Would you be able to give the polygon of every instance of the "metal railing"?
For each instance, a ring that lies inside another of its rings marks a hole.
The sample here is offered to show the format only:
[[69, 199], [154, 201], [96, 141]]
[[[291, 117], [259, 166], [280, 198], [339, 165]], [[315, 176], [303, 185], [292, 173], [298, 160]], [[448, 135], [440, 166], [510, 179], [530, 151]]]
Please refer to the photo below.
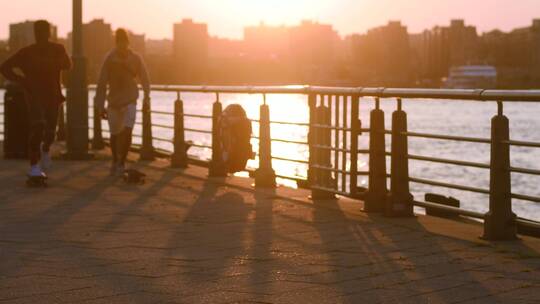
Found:
[[[540, 176], [540, 170], [510, 166], [510, 146], [540, 148], [540, 143], [511, 140], [509, 136], [509, 123], [504, 113], [504, 103], [521, 102], [540, 102], [540, 90], [468, 90], [434, 89], [351, 88], [329, 87], [291, 86], [270, 87], [266, 86], [152, 86], [153, 92], [175, 92], [174, 111], [153, 111], [149, 103], [144, 103], [142, 110], [141, 158], [148, 160], [159, 154], [171, 158], [172, 167], [186, 167], [191, 162], [207, 165], [211, 176], [226, 176], [218, 134], [222, 104], [219, 96], [226, 94], [261, 94], [260, 118], [252, 121], [259, 125], [259, 135], [252, 137], [259, 142], [259, 160], [257, 170], [249, 170], [257, 186], [274, 186], [276, 178], [295, 180], [300, 187], [311, 189], [313, 199], [330, 199], [338, 195], [364, 200], [364, 211], [369, 212], [379, 212], [388, 216], [403, 217], [413, 216], [413, 205], [484, 220], [484, 237], [493, 240], [515, 238], [517, 229], [521, 227], [540, 229], [538, 222], [517, 218], [512, 211], [512, 199], [516, 199], [539, 203], [540, 197], [511, 192], [511, 173], [516, 173]], [[402, 99], [412, 99], [425, 101], [441, 99], [497, 103], [497, 110], [491, 122], [491, 138], [422, 133], [408, 130], [407, 115], [402, 107]], [[410, 154], [408, 150], [408, 138], [463, 142], [487, 145], [491, 146], [491, 162], [485, 163]], [[488, 189], [409, 176], [409, 160], [485, 169], [490, 171], [490, 185]], [[408, 187], [412, 183], [489, 195], [489, 210], [486, 214], [429, 202], [415, 200]], [[298, 94], [306, 96], [310, 122], [271, 121], [270, 110], [265, 97], [273, 94]], [[184, 113], [183, 93], [199, 93], [212, 94], [216, 97], [210, 114]], [[193, 143], [193, 147], [212, 149], [212, 156], [209, 162], [194, 159], [187, 154], [185, 136], [187, 132], [212, 135], [212, 145]], [[307, 146], [309, 150], [309, 159], [272, 156], [272, 142]], [[271, 137], [272, 125], [290, 125], [306, 128], [308, 142]], [[277, 160], [308, 165], [307, 179], [282, 175], [273, 169], [272, 160]], [[370, 113], [370, 127], [362, 127], [359, 110], [361, 98], [372, 98], [375, 104], [374, 108]], [[385, 128], [385, 114], [379, 105], [382, 98], [396, 100], [396, 108], [392, 115], [392, 128]], [[208, 130], [185, 127], [184, 118], [193, 118], [211, 120], [212, 129]], [[94, 137], [91, 144], [98, 149], [104, 146], [100, 118], [94, 115]], [[152, 114], [169, 115], [173, 118], [174, 125], [152, 124]], [[171, 139], [151, 135], [153, 127], [175, 130]], [[359, 154], [366, 154], [369, 158], [369, 172], [358, 171]], [[169, 142], [173, 145], [172, 151], [164, 151], [154, 148], [153, 140]], [[369, 149], [359, 149], [359, 135], [369, 136]], [[358, 186], [358, 176], [369, 176], [367, 189]], [[387, 134], [391, 137], [391, 150], [386, 150]], [[387, 158], [390, 159], [391, 169], [387, 170]]]
[[[540, 170], [510, 166], [510, 146], [540, 148], [540, 143], [510, 140], [508, 120], [503, 114], [503, 104], [514, 102], [540, 102], [540, 90], [482, 90], [351, 88], [294, 86], [268, 87], [264, 86], [153, 86], [153, 91], [176, 92], [175, 113], [151, 111], [149, 105], [143, 105], [143, 133], [151, 133], [151, 113], [174, 115], [174, 139], [158, 138], [153, 139], [174, 142], [174, 150], [171, 156], [173, 166], [186, 166], [190, 158], [185, 154], [184, 132], [194, 132], [212, 135], [212, 145], [198, 145], [212, 150], [212, 159], [209, 163], [211, 176], [224, 176], [218, 133], [221, 108], [220, 94], [261, 94], [260, 119], [252, 121], [259, 124], [260, 135], [252, 138], [259, 140], [259, 168], [252, 173], [256, 185], [274, 185], [276, 177], [296, 180], [300, 186], [312, 189], [312, 198], [319, 199], [335, 198], [335, 194], [364, 200], [366, 212], [380, 212], [390, 216], [413, 216], [413, 205], [454, 213], [484, 220], [484, 237], [491, 239], [513, 239], [519, 226], [540, 226], [537, 222], [517, 218], [512, 212], [512, 199], [540, 202], [538, 197], [511, 192], [511, 173], [540, 175]], [[497, 104], [498, 110], [492, 121], [492, 138], [483, 138], [414, 132], [407, 130], [407, 115], [401, 106], [404, 98], [430, 101], [436, 99], [493, 102]], [[484, 163], [409, 154], [407, 141], [410, 137], [491, 145], [491, 163]], [[487, 189], [409, 176], [409, 160], [485, 169], [490, 171], [490, 187]], [[489, 195], [489, 211], [485, 214], [413, 199], [409, 187], [410, 183], [439, 187]], [[299, 94], [307, 96], [309, 112], [309, 124], [270, 120], [270, 109], [266, 102], [266, 96], [272, 94]], [[183, 113], [182, 93], [210, 93], [216, 96], [211, 115]], [[309, 159], [298, 159], [272, 156], [271, 142], [305, 145], [309, 146]], [[295, 125], [306, 128], [308, 142], [271, 137], [270, 132], [273, 124]], [[272, 160], [291, 162], [309, 166], [307, 179], [276, 174], [272, 167]], [[372, 97], [376, 107], [370, 114], [371, 127], [362, 129], [359, 112], [360, 98]], [[384, 128], [384, 113], [380, 107], [380, 98], [396, 99], [397, 108], [392, 115], [392, 129]], [[185, 116], [212, 120], [212, 130], [185, 128], [183, 123]], [[366, 152], [369, 157], [369, 172], [358, 172], [358, 155]], [[358, 137], [364, 133], [369, 133], [369, 149], [363, 150], [358, 148]], [[369, 185], [366, 190], [358, 186], [358, 178], [361, 174], [369, 176]], [[151, 140], [143, 137], [142, 151], [154, 151]], [[391, 136], [391, 151], [386, 151], [386, 134]], [[386, 169], [386, 158], [391, 162], [390, 175]], [[386, 185], [390, 178], [390, 190]]]

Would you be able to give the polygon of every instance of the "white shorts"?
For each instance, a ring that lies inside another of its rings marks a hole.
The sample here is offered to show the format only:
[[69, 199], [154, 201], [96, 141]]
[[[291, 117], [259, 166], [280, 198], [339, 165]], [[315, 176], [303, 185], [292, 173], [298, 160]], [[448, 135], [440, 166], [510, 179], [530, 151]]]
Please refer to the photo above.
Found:
[[133, 128], [135, 124], [136, 118], [136, 114], [137, 112], [135, 103], [133, 103], [121, 108], [116, 108], [108, 107], [107, 110], [110, 133], [113, 135], [117, 135], [122, 132], [126, 128]]

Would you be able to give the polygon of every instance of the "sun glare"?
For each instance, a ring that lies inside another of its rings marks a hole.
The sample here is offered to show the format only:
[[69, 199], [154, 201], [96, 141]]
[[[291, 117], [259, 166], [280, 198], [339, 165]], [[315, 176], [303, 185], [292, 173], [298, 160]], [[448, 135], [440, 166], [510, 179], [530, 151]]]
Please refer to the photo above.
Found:
[[256, 19], [257, 20], [272, 24], [289, 24], [304, 19], [316, 18], [319, 14], [319, 10], [321, 7], [321, 1], [297, 0], [293, 1], [289, 0], [274, 0], [270, 1], [262, 0], [234, 0], [232, 5], [239, 5], [245, 13], [244, 18], [250, 20]]

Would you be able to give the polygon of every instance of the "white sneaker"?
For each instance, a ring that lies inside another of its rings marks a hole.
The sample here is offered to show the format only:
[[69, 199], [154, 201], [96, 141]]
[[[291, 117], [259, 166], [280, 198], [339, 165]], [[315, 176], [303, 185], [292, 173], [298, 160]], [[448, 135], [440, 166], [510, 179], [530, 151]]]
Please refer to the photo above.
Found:
[[28, 176], [32, 177], [45, 176], [45, 173], [44, 173], [39, 165], [35, 165], [31, 166], [29, 173], [28, 171]]
[[50, 168], [52, 164], [50, 153], [48, 152], [41, 151], [41, 156], [40, 165], [43, 170], [48, 171]]

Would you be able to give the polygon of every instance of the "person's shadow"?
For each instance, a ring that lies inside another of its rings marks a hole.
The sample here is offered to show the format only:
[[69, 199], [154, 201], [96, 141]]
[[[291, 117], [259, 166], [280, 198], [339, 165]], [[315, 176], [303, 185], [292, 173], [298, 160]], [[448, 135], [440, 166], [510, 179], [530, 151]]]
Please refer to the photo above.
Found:
[[[233, 263], [232, 259], [242, 254], [244, 250], [244, 241], [247, 236], [246, 231], [247, 218], [249, 211], [243, 197], [238, 192], [230, 191], [217, 195], [220, 187], [219, 183], [206, 180], [198, 198], [191, 208], [179, 227], [183, 231], [173, 232], [173, 236], [169, 241], [169, 248], [173, 248], [168, 253], [168, 257], [185, 261], [199, 270], [185, 273], [185, 279], [192, 285], [204, 284], [209, 280], [218, 279], [229, 272]], [[186, 246], [186, 230], [192, 236], [187, 240], [188, 246]]]

